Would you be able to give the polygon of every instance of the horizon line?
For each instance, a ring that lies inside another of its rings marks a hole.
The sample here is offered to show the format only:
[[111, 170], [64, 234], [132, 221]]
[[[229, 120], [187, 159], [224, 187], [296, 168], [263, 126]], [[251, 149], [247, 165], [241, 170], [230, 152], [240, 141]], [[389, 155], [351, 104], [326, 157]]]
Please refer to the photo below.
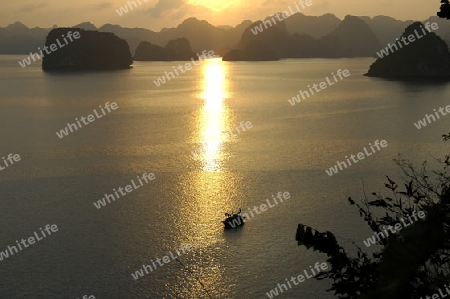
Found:
[[[100, 26], [95, 24], [90, 21], [85, 21], [72, 26], [42, 27], [36, 26], [30, 27], [25, 24], [19, 20], [4, 26], [0, 24], [0, 29], [5, 29], [10, 26], [19, 23], [23, 25], [29, 29], [39, 29], [50, 30], [54, 28], [82, 28], [77, 25], [87, 24], [92, 25], [98, 30], [103, 27], [107, 25], [118, 26], [122, 28], [131, 29], [143, 29], [151, 31], [156, 33], [160, 33], [164, 30], [170, 29], [174, 29], [178, 27], [185, 22], [190, 19], [194, 19], [200, 22], [204, 21], [213, 26], [217, 28], [224, 27], [231, 27], [231, 29], [234, 29], [245, 22], [249, 21], [253, 24], [260, 21], [264, 20], [272, 16], [271, 14], [263, 19], [259, 19], [255, 21], [248, 19], [243, 20], [239, 23], [235, 25], [213, 25], [210, 21], [202, 19], [198, 19], [197, 17], [191, 17], [187, 18], [180, 22], [177, 26], [173, 27], [163, 27], [157, 31], [149, 28], [143, 27], [127, 27], [117, 24], [109, 23], [105, 23]], [[361, 18], [367, 17], [373, 19], [377, 17], [386, 17], [391, 18], [397, 21], [406, 22], [410, 21], [415, 22], [417, 21], [422, 22], [434, 17], [439, 19], [438, 15], [434, 16], [432, 15], [427, 18], [423, 20], [410, 19], [402, 20], [391, 16], [383, 15], [368, 16], [366, 15], [354, 15], [348, 14], [341, 18], [336, 15], [332, 13], [327, 13], [320, 15], [308, 15], [298, 12], [291, 16], [291, 17], [295, 15], [302, 15], [306, 17], [322, 17], [327, 15], [331, 15], [337, 18], [342, 22], [347, 16], [351, 16]]]

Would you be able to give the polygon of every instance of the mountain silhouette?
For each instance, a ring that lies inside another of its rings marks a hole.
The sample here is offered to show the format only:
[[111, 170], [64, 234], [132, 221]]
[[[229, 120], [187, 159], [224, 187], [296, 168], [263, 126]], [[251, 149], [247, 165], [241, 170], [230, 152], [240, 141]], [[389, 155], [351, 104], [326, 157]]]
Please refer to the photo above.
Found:
[[381, 45], [376, 36], [370, 28], [364, 21], [357, 17], [348, 15], [339, 25], [336, 29], [322, 39], [329, 46], [333, 45], [336, 54], [331, 56], [340, 57], [369, 57], [374, 56], [376, 51], [380, 50]]
[[[164, 28], [157, 32], [143, 28], [127, 28], [112, 24], [105, 24], [98, 28], [90, 22], [83, 22], [72, 27], [93, 31], [110, 32], [121, 38], [126, 40], [130, 47], [130, 51], [134, 53], [139, 44], [144, 41], [163, 48], [170, 40], [181, 38], [189, 39], [193, 52], [200, 53], [204, 50], [213, 50], [216, 54], [223, 55], [233, 49], [244, 51], [247, 41], [256, 40], [276, 41], [277, 39], [262, 32], [263, 39], [259, 38], [253, 39], [249, 28], [262, 21], [254, 22], [245, 20], [235, 27], [225, 25], [215, 26], [207, 22], [193, 18], [188, 18], [176, 27], [172, 28]], [[359, 34], [364, 31], [369, 32], [354, 20], [351, 22], [360, 29], [341, 27], [350, 21], [338, 19], [334, 14], [326, 14], [322, 16], [307, 16], [301, 13], [296, 13], [283, 21], [284, 25], [276, 26], [272, 32], [279, 30], [282, 35], [279, 40], [284, 44], [277, 46], [271, 45], [269, 50], [275, 52], [280, 58], [287, 57], [351, 57], [363, 54], [367, 55], [362, 45], [351, 44], [352, 34]], [[51, 28], [29, 28], [22, 23], [17, 22], [0, 29], [0, 54], [27, 54], [37, 51], [37, 47], [42, 47]], [[357, 18], [365, 22], [380, 43], [382, 47], [394, 41], [412, 21], [401, 21], [385, 16], [368, 17], [362, 16]], [[450, 41], [450, 28], [445, 20], [433, 16], [423, 22], [435, 22], [439, 24], [439, 29], [435, 32], [446, 41]], [[368, 42], [374, 38], [365, 38]], [[351, 52], [345, 54], [346, 49]]]
[[[278, 22], [269, 26], [268, 19], [254, 23], [247, 28], [242, 35], [241, 39], [232, 52], [224, 56], [228, 59], [232, 59], [237, 56], [240, 61], [245, 56], [251, 55], [247, 46], [249, 43], [262, 45], [261, 51], [268, 53], [273, 52], [277, 58], [323, 58], [346, 57], [369, 57], [374, 56], [375, 52], [380, 49], [381, 45], [374, 34], [366, 23], [357, 17], [351, 16], [347, 16], [333, 31], [318, 40], [311, 35], [294, 33], [293, 36], [289, 34], [285, 21]], [[260, 55], [259, 51], [255, 51], [254, 55]], [[255, 50], [255, 45], [250, 48]], [[259, 32], [254, 28], [260, 28]], [[235, 51], [239, 50], [243, 52]]]
[[198, 60], [198, 56], [192, 51], [189, 40], [185, 38], [177, 38], [179, 39], [170, 40], [164, 48], [147, 42], [141, 42], [137, 48], [135, 54], [134, 59], [137, 61], [190, 61], [191, 59]]
[[[407, 27], [397, 43], [387, 48], [384, 57], [377, 59], [370, 67], [367, 76], [376, 77], [398, 79], [432, 79], [441, 78], [450, 79], [450, 52], [445, 42], [438, 36], [434, 32], [430, 32], [425, 35], [422, 30], [423, 24], [419, 22], [415, 22]], [[408, 43], [408, 36], [416, 37], [414, 41], [409, 41], [408, 45], [399, 46], [402, 36]]]

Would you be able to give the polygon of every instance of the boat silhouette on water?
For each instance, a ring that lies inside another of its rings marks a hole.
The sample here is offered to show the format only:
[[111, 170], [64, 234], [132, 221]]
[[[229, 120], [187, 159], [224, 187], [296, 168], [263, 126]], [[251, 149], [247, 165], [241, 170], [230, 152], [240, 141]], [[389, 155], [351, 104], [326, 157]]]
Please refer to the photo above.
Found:
[[243, 226], [245, 222], [244, 223], [245, 216], [242, 216], [241, 213], [241, 208], [238, 213], [234, 214], [225, 213], [225, 215], [227, 218], [223, 221], [221, 222], [225, 225], [225, 229], [232, 229], [237, 228]]

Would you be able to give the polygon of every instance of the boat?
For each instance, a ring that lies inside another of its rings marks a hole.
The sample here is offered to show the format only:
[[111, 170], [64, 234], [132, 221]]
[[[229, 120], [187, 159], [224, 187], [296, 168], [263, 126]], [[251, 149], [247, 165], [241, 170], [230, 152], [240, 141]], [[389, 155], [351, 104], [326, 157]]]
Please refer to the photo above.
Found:
[[234, 214], [225, 213], [225, 215], [227, 218], [223, 221], [221, 222], [225, 225], [225, 229], [232, 229], [237, 228], [243, 226], [245, 222], [244, 223], [245, 216], [242, 216], [241, 213], [241, 208], [238, 213]]

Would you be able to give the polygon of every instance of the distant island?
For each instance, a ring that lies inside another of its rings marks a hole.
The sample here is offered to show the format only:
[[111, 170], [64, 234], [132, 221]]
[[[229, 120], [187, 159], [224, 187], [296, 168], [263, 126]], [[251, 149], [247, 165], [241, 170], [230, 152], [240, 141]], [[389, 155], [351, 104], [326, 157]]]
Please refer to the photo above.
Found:
[[246, 46], [244, 50], [233, 50], [224, 55], [222, 59], [224, 61], [272, 61], [279, 60], [279, 57], [271, 50], [269, 48], [266, 44], [260, 41], [250, 41]]
[[129, 68], [133, 61], [129, 48], [129, 46], [125, 40], [119, 38], [112, 33], [85, 30], [77, 28], [57, 28], [50, 31], [46, 39], [45, 47], [51, 47], [51, 45], [59, 44], [59, 41], [70, 35], [76, 34], [79, 38], [67, 44], [53, 52], [43, 57], [42, 68], [45, 71], [62, 71], [85, 70], [103, 70], [124, 69]]
[[[290, 34], [285, 20], [274, 24], [270, 19], [254, 23], [248, 27], [243, 33], [240, 41], [233, 50], [224, 55], [224, 60], [276, 60], [280, 58], [328, 58], [351, 57], [372, 57], [376, 51], [380, 49], [381, 45], [376, 36], [370, 28], [364, 21], [357, 17], [351, 16], [346, 16], [344, 20], [338, 24], [336, 28], [321, 38], [316, 38], [306, 34], [299, 35], [298, 33]], [[254, 28], [259, 28], [261, 32], [255, 34]]]
[[170, 40], [165, 47], [161, 47], [157, 45], [154, 45], [148, 42], [141, 42], [135, 51], [134, 60], [139, 61], [190, 61], [191, 59], [198, 60], [198, 56], [192, 51], [189, 40], [185, 38], [179, 38], [174, 40]]
[[388, 45], [384, 52], [379, 53], [380, 57], [371, 65], [369, 71], [365, 74], [366, 76], [393, 79], [441, 79], [450, 80], [450, 53], [447, 44], [430, 29], [437, 29], [437, 24], [427, 24], [428, 30], [421, 22], [415, 22], [407, 27], [404, 32], [396, 42]]
[[[261, 21], [255, 22], [244, 20], [236, 26], [214, 26], [206, 21], [193, 18], [188, 18], [175, 27], [171, 28], [164, 28], [159, 31], [154, 31], [144, 28], [127, 28], [112, 24], [105, 24], [99, 27], [87, 22], [76, 24], [72, 27], [89, 31], [110, 32], [127, 41], [131, 53], [135, 53], [139, 45], [144, 42], [164, 48], [169, 41], [184, 38], [190, 41], [190, 46], [195, 53], [199, 53], [206, 49], [223, 56], [233, 50], [245, 51], [246, 44], [251, 40], [261, 40], [280, 58], [306, 58], [317, 57], [321, 58], [348, 57], [365, 57], [373, 55], [379, 50], [375, 45], [377, 40], [379, 45], [384, 46], [402, 34], [405, 28], [414, 22], [410, 20], [404, 21], [385, 16], [348, 16], [343, 20], [330, 13], [319, 16], [309, 16], [301, 13], [297, 13], [267, 29]], [[0, 54], [28, 54], [43, 46], [46, 38], [52, 28], [30, 28], [19, 22], [0, 28]], [[440, 28], [435, 33], [450, 44], [450, 28], [447, 20], [433, 16], [422, 22], [437, 22]], [[264, 30], [255, 37], [251, 30], [259, 25], [263, 25]], [[243, 53], [235, 51], [238, 56]], [[265, 19], [266, 24], [271, 19]], [[280, 34], [278, 39], [275, 33]], [[358, 45], [357, 39], [361, 39]]]

